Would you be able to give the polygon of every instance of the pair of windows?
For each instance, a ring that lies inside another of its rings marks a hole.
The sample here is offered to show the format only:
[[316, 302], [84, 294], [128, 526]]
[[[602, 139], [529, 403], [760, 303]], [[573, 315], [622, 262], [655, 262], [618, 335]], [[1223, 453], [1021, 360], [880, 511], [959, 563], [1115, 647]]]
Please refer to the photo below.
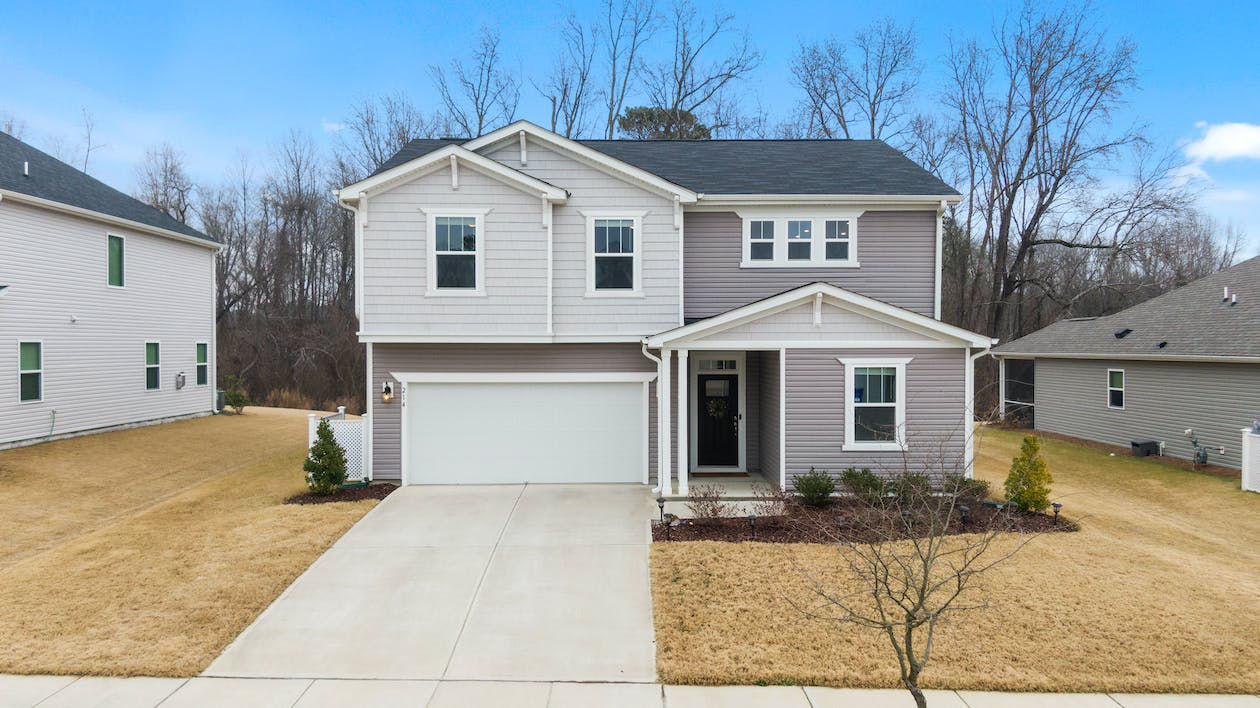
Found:
[[[161, 386], [161, 346], [159, 342], [145, 342], [145, 382], [146, 390], [158, 390]], [[209, 385], [208, 343], [200, 342], [195, 344], [195, 377], [196, 385], [200, 386]]]
[[[430, 218], [431, 234], [429, 294], [457, 294], [478, 295], [484, 293], [484, 246], [482, 237], [484, 211], [462, 215], [436, 212]], [[596, 217], [588, 217], [587, 242], [587, 294], [615, 295], [637, 293], [640, 289], [639, 245], [638, 240], [640, 216]]]
[[854, 230], [854, 218], [764, 218], [746, 219], [744, 267], [802, 266], [856, 266], [853, 234]]
[[845, 412], [845, 450], [902, 450], [905, 446], [905, 368], [910, 359], [839, 359], [845, 370], [846, 395]]
[[[19, 402], [37, 402], [43, 400], [43, 343], [38, 341], [19, 342]], [[157, 342], [145, 342], [145, 390], [158, 390], [161, 386], [161, 345]], [[200, 386], [209, 385], [208, 343], [200, 342], [195, 344], [195, 368], [196, 384]]]

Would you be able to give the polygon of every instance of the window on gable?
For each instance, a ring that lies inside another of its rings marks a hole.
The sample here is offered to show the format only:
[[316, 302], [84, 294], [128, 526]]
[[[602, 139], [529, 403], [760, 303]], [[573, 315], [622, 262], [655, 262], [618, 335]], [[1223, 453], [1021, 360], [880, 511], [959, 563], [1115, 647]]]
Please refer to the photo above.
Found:
[[196, 384], [200, 386], [208, 384], [208, 343], [196, 343], [195, 348], [196, 376]]
[[829, 261], [844, 261], [849, 259], [849, 220], [826, 220], [825, 225], [825, 258]]
[[477, 278], [478, 238], [476, 216], [436, 216], [435, 221], [434, 249], [435, 253], [436, 289], [474, 290], [478, 288]]
[[108, 270], [108, 285], [116, 287], [123, 287], [125, 282], [124, 275], [124, 240], [121, 236], [109, 235], [108, 240], [107, 254]]
[[787, 255], [789, 261], [811, 261], [812, 222], [808, 220], [788, 220], [787, 227], [788, 250]]
[[146, 390], [156, 390], [160, 388], [160, 344], [156, 342], [147, 342], [145, 345], [145, 384]]
[[750, 235], [749, 258], [754, 261], [772, 261], [774, 257], [774, 230], [775, 222], [768, 220], [755, 220], [750, 222]]
[[33, 402], [42, 400], [42, 344], [38, 342], [19, 342], [19, 402]]
[[594, 257], [594, 287], [595, 291], [608, 290], [635, 290], [635, 221], [631, 219], [594, 219], [593, 247]]
[[1123, 409], [1125, 406], [1125, 370], [1108, 369], [1108, 408]]

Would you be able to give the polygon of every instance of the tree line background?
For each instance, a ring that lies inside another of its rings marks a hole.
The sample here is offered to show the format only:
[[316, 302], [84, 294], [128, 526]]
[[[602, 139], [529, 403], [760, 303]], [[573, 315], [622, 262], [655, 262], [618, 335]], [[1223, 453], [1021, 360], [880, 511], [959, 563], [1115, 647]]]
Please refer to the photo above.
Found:
[[[218, 356], [220, 376], [239, 376], [256, 403], [307, 408], [363, 407], [365, 352], [355, 336], [353, 217], [334, 202], [333, 190], [368, 176], [412, 138], [482, 135], [516, 119], [522, 91], [538, 92], [549, 114], [528, 117], [567, 137], [652, 139], [777, 138], [877, 138], [892, 144], [964, 194], [963, 202], [945, 211], [942, 319], [1008, 341], [1064, 317], [1106, 315], [1227, 266], [1237, 254], [1243, 235], [1197, 210], [1195, 189], [1175, 148], [1149, 140], [1141, 125], [1121, 124], [1115, 115], [1138, 85], [1135, 48], [1127, 38], [1111, 36], [1088, 5], [1044, 6], [1030, 2], [998, 21], [988, 35], [952, 37], [944, 56], [921, 56], [916, 28], [891, 19], [801, 45], [789, 63], [798, 100], [784, 116], [763, 111], [746, 86], [764, 58], [733, 14], [701, 11], [688, 0], [607, 0], [600, 6], [558, 18], [552, 67], [543, 76], [521, 76], [507, 60], [499, 30], [483, 26], [465, 56], [426, 70], [438, 100], [419, 106], [404, 92], [363, 98], [349, 107], [332, 149], [322, 149], [307, 135], [295, 130], [279, 141], [263, 164], [243, 162], [216, 184], [195, 184], [177, 145], [152, 146], [136, 172], [135, 196], [223, 242], [218, 264]], [[977, 408], [992, 407], [994, 366], [980, 367]], [[86, 171], [94, 147], [91, 115], [85, 112], [81, 158]], [[924, 70], [928, 61], [942, 71], [930, 83]], [[23, 126], [10, 119], [0, 129], [18, 134]]]

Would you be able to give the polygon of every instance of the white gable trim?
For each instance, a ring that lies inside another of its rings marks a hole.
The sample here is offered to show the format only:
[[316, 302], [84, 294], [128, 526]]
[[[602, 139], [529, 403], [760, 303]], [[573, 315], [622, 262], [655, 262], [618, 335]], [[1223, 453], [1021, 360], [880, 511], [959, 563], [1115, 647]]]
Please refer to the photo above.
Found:
[[813, 283], [730, 311], [719, 315], [647, 338], [647, 347], [658, 348], [678, 342], [699, 339], [807, 302], [819, 294], [836, 306], [960, 347], [976, 347], [987, 348], [997, 341], [986, 337], [892, 305], [825, 283]]
[[698, 194], [640, 168], [547, 130], [528, 121], [520, 120], [472, 140], [463, 145], [466, 149], [475, 151], [519, 136], [530, 137], [551, 145], [585, 161], [602, 170], [624, 179], [628, 178], [671, 196], [676, 196], [681, 204], [694, 204], [699, 198]]
[[[452, 144], [413, 159], [386, 171], [342, 188], [336, 192], [341, 202], [354, 202], [372, 191], [383, 191], [406, 180], [414, 178], [449, 165], [456, 170], [461, 161], [478, 171], [527, 193], [539, 195], [551, 203], [564, 203], [569, 195], [566, 191], [458, 145]], [[452, 187], [458, 189], [457, 173], [453, 172]]]

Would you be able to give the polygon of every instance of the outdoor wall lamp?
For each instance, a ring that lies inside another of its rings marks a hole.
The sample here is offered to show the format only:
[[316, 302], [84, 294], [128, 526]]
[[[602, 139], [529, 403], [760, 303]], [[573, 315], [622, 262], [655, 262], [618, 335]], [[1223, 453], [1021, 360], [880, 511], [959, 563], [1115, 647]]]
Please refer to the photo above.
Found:
[[394, 394], [392, 385], [388, 380], [382, 383], [381, 396], [381, 402], [388, 404], [393, 400]]

